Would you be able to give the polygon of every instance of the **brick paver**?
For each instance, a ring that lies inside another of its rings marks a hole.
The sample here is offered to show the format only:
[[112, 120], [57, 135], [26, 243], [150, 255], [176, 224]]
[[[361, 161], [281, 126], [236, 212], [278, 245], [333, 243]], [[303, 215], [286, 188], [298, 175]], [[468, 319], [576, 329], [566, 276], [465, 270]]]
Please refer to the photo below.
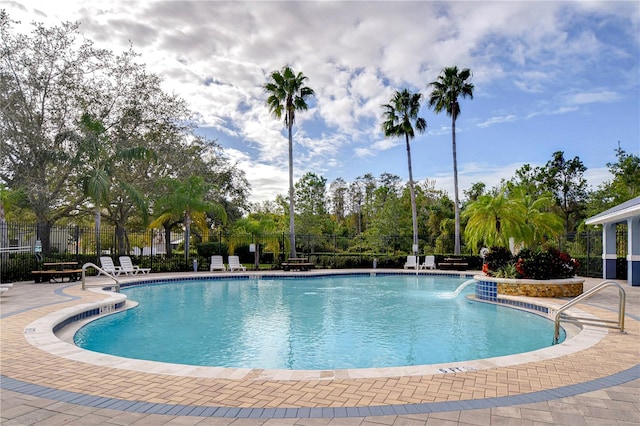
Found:
[[[64, 293], [78, 299], [35, 308], [1, 318], [1, 332], [0, 373], [9, 378], [54, 389], [105, 398], [160, 404], [174, 404], [198, 407], [228, 407], [277, 409], [330, 407], [337, 408], [371, 407], [473, 400], [527, 394], [604, 378], [636, 366], [640, 360], [640, 323], [629, 316], [626, 320], [626, 333], [611, 331], [600, 341], [590, 348], [556, 358], [476, 371], [410, 376], [355, 379], [303, 380], [264, 380], [257, 374], [239, 380], [157, 374], [96, 365], [60, 357], [29, 344], [23, 335], [30, 331], [24, 328], [40, 317], [67, 307], [99, 300], [105, 296], [75, 287], [65, 288]], [[534, 421], [563, 421], [567, 419], [549, 418], [548, 411], [541, 413], [532, 408], [518, 414], [518, 418]], [[579, 305], [581, 309], [600, 318], [616, 319], [616, 314], [610, 310], [591, 305]], [[51, 424], [64, 422], [65, 418], [53, 415]], [[605, 410], [615, 410], [616, 407], [593, 407]], [[491, 415], [486, 412], [478, 418], [487, 418]], [[637, 311], [634, 305], [628, 312]]]

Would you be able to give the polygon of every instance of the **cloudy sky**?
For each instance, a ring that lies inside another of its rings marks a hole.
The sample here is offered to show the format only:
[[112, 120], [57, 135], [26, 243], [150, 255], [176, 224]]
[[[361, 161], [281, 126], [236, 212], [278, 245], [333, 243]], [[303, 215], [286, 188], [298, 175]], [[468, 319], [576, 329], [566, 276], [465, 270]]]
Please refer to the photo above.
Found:
[[[269, 114], [262, 89], [269, 73], [287, 64], [308, 76], [307, 84], [317, 92], [308, 111], [297, 115], [294, 139], [295, 177], [311, 172], [324, 176], [330, 182], [340, 176], [348, 182], [369, 172], [376, 176], [386, 172], [408, 179], [405, 145], [403, 139], [385, 139], [380, 129], [381, 105], [388, 102], [394, 91], [405, 87], [429, 95], [428, 83], [434, 81], [444, 66], [472, 69], [475, 98], [461, 101], [462, 114], [456, 122], [460, 187], [464, 191], [474, 182], [485, 182], [490, 188], [524, 164], [544, 165], [556, 150], [564, 151], [567, 159], [578, 156], [589, 170], [586, 175], [592, 187], [609, 178], [606, 163], [614, 161], [618, 142], [626, 152], [640, 155], [640, 5], [638, 1], [493, 1], [410, 1], [232, 1], [99, 1], [3, 0], [0, 7], [6, 9], [12, 19], [58, 24], [62, 21], [78, 21], [86, 38], [119, 52], [132, 45], [151, 71], [163, 77], [166, 90], [183, 96], [197, 115], [203, 133], [218, 140], [230, 157], [245, 171], [253, 189], [252, 201], [272, 200], [277, 193], [287, 193], [288, 167], [286, 128]], [[420, 114], [428, 122], [428, 130], [412, 142], [414, 180], [432, 179], [453, 197], [450, 117], [434, 114], [425, 104]]]

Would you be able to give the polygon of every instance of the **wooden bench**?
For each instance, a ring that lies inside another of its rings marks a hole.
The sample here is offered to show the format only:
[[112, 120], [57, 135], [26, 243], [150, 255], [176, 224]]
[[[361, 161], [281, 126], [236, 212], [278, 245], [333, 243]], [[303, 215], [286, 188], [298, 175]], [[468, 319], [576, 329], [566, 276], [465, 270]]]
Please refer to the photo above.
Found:
[[59, 270], [70, 269], [76, 269], [78, 265], [78, 262], [72, 261], [67, 261], [65, 262], [47, 262], [43, 263], [44, 268], [45, 267], [49, 267], [53, 269]]
[[463, 271], [468, 269], [468, 262], [461, 258], [445, 258], [444, 260], [438, 263], [438, 268], [442, 270], [456, 270]]
[[[46, 270], [32, 271], [32, 275], [34, 279], [35, 283], [48, 282], [63, 282], [64, 278], [68, 278], [69, 282], [80, 280], [82, 269], [66, 269], [64, 270]], [[43, 280], [46, 278], [46, 281]]]
[[313, 263], [309, 262], [307, 258], [289, 258], [287, 262], [283, 262], [282, 265], [284, 271], [297, 270], [302, 271], [306, 271], [310, 269], [313, 269], [315, 265]]

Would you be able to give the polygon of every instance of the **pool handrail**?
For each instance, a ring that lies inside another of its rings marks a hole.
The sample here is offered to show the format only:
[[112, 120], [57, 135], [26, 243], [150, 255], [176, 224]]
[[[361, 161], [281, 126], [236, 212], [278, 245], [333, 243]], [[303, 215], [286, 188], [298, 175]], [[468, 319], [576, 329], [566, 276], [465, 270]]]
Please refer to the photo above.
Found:
[[[108, 277], [114, 280], [116, 284], [115, 287], [115, 292], [120, 292], [120, 282], [117, 278], [100, 267], [90, 262], [88, 262], [82, 265], [82, 290], [85, 290], [87, 286], [85, 278], [85, 272], [88, 267], [92, 267]], [[102, 284], [98, 286], [106, 286]]]
[[[611, 280], [605, 280], [591, 289], [563, 305], [555, 312], [555, 323], [553, 344], [557, 344], [559, 339], [560, 320], [580, 324], [601, 327], [618, 329], [624, 333], [624, 322], [626, 298], [626, 294], [624, 289], [618, 282]], [[569, 316], [566, 314], [562, 318], [562, 313], [567, 309], [588, 298], [605, 288], [611, 286], [617, 287], [619, 291], [618, 321], [606, 320], [595, 318], [588, 318]]]

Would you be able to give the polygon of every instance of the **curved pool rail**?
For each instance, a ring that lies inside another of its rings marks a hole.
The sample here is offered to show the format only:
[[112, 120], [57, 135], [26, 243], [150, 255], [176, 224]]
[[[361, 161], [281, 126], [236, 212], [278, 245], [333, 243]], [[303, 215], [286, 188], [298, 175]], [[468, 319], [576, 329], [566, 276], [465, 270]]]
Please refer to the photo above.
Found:
[[[86, 272], [87, 268], [92, 268], [96, 269], [100, 273], [114, 280], [116, 284], [115, 289], [116, 293], [120, 291], [120, 280], [100, 267], [90, 262], [88, 262], [82, 265], [82, 289], [84, 290], [90, 287], [86, 283]], [[104, 285], [100, 283], [99, 287], [104, 287]]]
[[[555, 312], [554, 324], [554, 343], [558, 344], [560, 333], [560, 321], [570, 322], [576, 324], [587, 325], [597, 327], [601, 327], [612, 328], [624, 333], [624, 321], [626, 301], [626, 295], [625, 291], [620, 284], [612, 280], [606, 280], [579, 296], [573, 299], [562, 306]], [[593, 296], [608, 287], [613, 287], [617, 288], [619, 292], [618, 315], [617, 321], [595, 319], [572, 316], [565, 313], [565, 311], [579, 303]]]

